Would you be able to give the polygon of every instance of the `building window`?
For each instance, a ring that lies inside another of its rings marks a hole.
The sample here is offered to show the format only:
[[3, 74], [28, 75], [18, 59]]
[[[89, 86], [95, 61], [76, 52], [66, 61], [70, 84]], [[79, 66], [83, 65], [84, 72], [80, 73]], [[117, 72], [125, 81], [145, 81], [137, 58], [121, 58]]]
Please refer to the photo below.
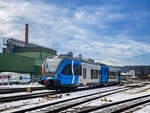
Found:
[[67, 75], [72, 75], [72, 68], [71, 64], [69, 64], [65, 66], [62, 72], [62, 74]]

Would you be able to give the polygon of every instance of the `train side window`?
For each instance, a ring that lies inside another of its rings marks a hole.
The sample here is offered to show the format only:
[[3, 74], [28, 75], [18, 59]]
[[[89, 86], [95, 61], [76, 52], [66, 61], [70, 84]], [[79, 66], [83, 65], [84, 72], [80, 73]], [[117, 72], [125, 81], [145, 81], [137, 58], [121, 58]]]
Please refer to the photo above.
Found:
[[121, 73], [121, 72], [119, 70], [118, 75], [119, 77]]
[[98, 79], [98, 70], [96, 70], [96, 79]]
[[118, 74], [120, 73], [116, 72], [116, 76], [120, 75]]
[[46, 65], [45, 72], [49, 72], [48, 66], [48, 62]]
[[83, 68], [83, 79], [86, 79], [86, 68]]
[[114, 79], [114, 72], [110, 72], [110, 78], [113, 79]]
[[93, 79], [97, 78], [96, 77], [96, 70], [92, 71], [94, 72], [93, 76], [94, 74]]
[[78, 65], [74, 64], [73, 69], [74, 67], [74, 75], [78, 75]]
[[117, 73], [116, 71], [115, 78], [117, 79], [119, 75], [118, 71]]
[[112, 72], [109, 72], [109, 76], [113, 75], [112, 74]]
[[82, 66], [79, 66], [79, 76], [83, 75], [82, 74]]
[[101, 78], [101, 70], [98, 70], [98, 79]]
[[103, 72], [105, 76], [105, 69]]
[[114, 79], [116, 75], [115, 71], [113, 75], [114, 75]]
[[72, 68], [71, 64], [69, 64], [65, 66], [62, 72], [62, 74], [67, 75], [72, 75]]
[[93, 79], [94, 75], [94, 71], [95, 70], [91, 69], [91, 79]]
[[109, 73], [109, 77], [111, 80], [113, 76], [111, 75], [113, 75], [111, 71]]

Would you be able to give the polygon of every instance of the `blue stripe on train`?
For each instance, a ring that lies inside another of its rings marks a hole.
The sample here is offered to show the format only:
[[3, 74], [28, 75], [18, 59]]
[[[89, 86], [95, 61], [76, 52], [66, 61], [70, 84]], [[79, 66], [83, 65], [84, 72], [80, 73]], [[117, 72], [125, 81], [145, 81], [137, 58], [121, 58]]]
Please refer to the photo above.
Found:
[[47, 77], [44, 76], [40, 79], [44, 80], [47, 80]]
[[108, 83], [108, 79], [109, 67], [107, 66], [102, 66], [101, 69], [101, 77], [99, 81], [101, 84], [106, 83]]
[[[63, 84], [72, 84], [73, 81], [73, 84], [78, 84], [79, 76], [80, 75], [77, 75], [73, 76], [73, 72], [71, 75], [66, 75], [62, 74], [62, 72], [65, 66], [69, 65], [67, 64], [72, 64], [72, 60], [68, 59], [69, 60], [64, 60], [61, 64], [57, 73], [59, 75], [60, 75], [61, 86]], [[79, 61], [74, 61], [74, 64], [79, 65], [81, 65], [81, 62]], [[74, 76], [74, 81], [73, 79]]]
[[121, 82], [121, 76], [119, 72], [118, 82]]
[[78, 71], [76, 76], [75, 74], [74, 83], [74, 84], [78, 84], [79, 78], [79, 66], [81, 66], [81, 62], [79, 61], [74, 61], [73, 63], [74, 65], [78, 65]]

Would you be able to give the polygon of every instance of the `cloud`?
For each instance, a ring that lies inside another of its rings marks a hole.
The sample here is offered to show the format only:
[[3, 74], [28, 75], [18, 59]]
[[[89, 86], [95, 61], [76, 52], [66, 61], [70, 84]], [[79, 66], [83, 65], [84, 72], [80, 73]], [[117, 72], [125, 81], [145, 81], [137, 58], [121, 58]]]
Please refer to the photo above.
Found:
[[[126, 12], [122, 13], [119, 11], [126, 6], [122, 5], [106, 5], [99, 7], [93, 7], [85, 6], [77, 7], [73, 8], [65, 7], [52, 3], [45, 3], [41, 1], [28, 1], [24, 0], [20, 1], [16, 0], [8, 0], [4, 1], [0, 0], [1, 7], [0, 8], [0, 27], [0, 34], [6, 34], [6, 37], [11, 36], [20, 40], [24, 40], [24, 24], [29, 22], [29, 41], [44, 46], [52, 48], [57, 50], [59, 54], [64, 53], [71, 51], [76, 55], [81, 54], [85, 57], [92, 58], [104, 63], [117, 65], [138, 64], [136, 60], [132, 60], [136, 57], [145, 54], [150, 53], [150, 44], [146, 42], [140, 42], [134, 39], [131, 34], [131, 33], [136, 31], [132, 29], [132, 24], [129, 23], [141, 19], [141, 14], [137, 16], [131, 18], [131, 14], [134, 12]], [[148, 15], [145, 12], [144, 15]], [[131, 62], [127, 62], [131, 59]]]
[[[125, 43], [120, 41], [110, 42], [112, 43], [104, 42], [100, 42], [92, 41], [88, 42], [88, 40], [86, 43], [81, 41], [71, 41], [64, 43], [62, 44], [64, 45], [58, 45], [64, 50], [73, 51], [76, 55], [77, 57], [77, 53], [81, 53], [85, 56], [90, 56], [90, 58], [96, 59], [98, 61], [112, 65], [122, 65], [135, 64], [138, 62], [136, 61], [126, 62], [130, 59], [134, 59], [134, 57], [136, 57], [146, 53], [150, 53], [150, 45], [140, 42], [136, 42], [131, 40], [127, 40]], [[73, 45], [75, 46], [72, 46]]]

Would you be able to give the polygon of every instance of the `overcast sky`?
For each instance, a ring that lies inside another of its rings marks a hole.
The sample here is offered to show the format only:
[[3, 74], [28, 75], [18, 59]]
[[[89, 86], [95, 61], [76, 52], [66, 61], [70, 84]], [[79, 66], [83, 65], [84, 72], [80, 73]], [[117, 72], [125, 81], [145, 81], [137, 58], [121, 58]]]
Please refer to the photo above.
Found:
[[75, 56], [82, 54], [86, 58], [90, 58], [95, 59], [103, 63], [115, 65], [150, 65], [150, 0], [44, 0], [0, 0], [0, 49], [3, 47], [2, 40], [3, 37], [12, 37], [17, 39], [24, 40], [24, 24], [27, 23], [29, 24], [29, 42], [30, 42], [44, 46], [57, 50], [58, 54], [65, 53], [69, 51], [73, 52]]

